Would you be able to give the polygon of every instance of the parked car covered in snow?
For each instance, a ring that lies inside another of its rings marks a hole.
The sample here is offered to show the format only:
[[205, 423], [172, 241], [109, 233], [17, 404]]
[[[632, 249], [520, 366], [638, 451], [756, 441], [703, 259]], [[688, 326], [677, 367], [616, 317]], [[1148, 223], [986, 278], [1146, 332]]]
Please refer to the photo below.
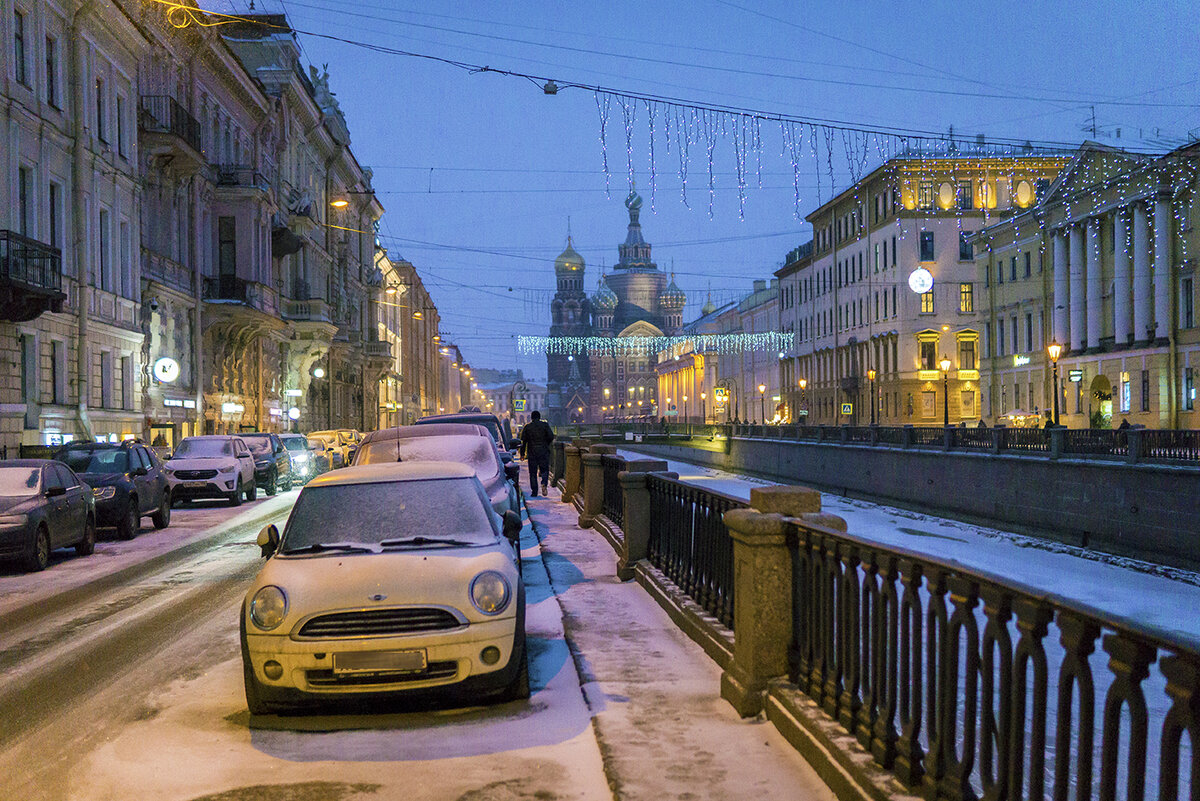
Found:
[[468, 697], [528, 698], [530, 692], [525, 631], [525, 596], [516, 544], [521, 527], [518, 514], [495, 515], [473, 470], [457, 463], [420, 461], [359, 466], [317, 477], [302, 489], [282, 534], [272, 524], [261, 531], [258, 542], [268, 560], [247, 592], [239, 618], [246, 701], [251, 714], [262, 714], [305, 703], [451, 690]]
[[235, 435], [188, 436], [182, 440], [165, 466], [173, 501], [184, 502], [199, 498], [226, 498], [233, 507], [239, 505], [243, 500], [252, 501], [257, 495], [254, 458], [243, 440]]
[[47, 567], [54, 549], [73, 545], [78, 555], [88, 555], [94, 552], [96, 523], [92, 490], [66, 465], [52, 460], [27, 459], [0, 462], [0, 558], [18, 557], [27, 570], [38, 571]]

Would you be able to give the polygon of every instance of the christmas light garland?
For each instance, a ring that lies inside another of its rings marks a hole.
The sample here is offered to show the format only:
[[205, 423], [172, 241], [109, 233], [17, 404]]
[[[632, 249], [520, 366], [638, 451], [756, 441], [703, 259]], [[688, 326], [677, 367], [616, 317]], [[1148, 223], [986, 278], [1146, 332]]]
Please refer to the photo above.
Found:
[[573, 355], [610, 356], [643, 355], [663, 352], [689, 343], [695, 352], [725, 354], [759, 351], [791, 351], [795, 335], [791, 332], [761, 332], [755, 333], [687, 335], [654, 337], [644, 336], [616, 337], [588, 336], [518, 336], [518, 349], [524, 355], [543, 353], [550, 355]]

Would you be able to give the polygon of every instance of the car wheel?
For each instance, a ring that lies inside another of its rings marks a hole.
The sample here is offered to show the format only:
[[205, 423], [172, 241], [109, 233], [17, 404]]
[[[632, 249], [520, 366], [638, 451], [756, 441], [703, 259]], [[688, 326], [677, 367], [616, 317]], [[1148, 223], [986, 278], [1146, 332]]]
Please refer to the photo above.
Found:
[[239, 506], [242, 502], [243, 490], [242, 482], [239, 476], [235, 489], [228, 497], [228, 504], [233, 507]]
[[526, 641], [526, 636], [522, 630], [519, 638], [520, 642], [514, 644], [514, 654], [519, 654], [519, 660], [517, 674], [509, 685], [502, 690], [500, 697], [503, 702], [529, 699], [531, 695], [531, 689]]
[[291, 473], [289, 475], [282, 490], [286, 492], [292, 490], [293, 486], [293, 478]]
[[26, 569], [32, 572], [44, 570], [48, 566], [50, 559], [50, 543], [48, 531], [44, 525], [40, 525], [36, 531], [29, 551], [24, 561]]
[[83, 539], [75, 545], [75, 551], [78, 556], [86, 556], [90, 555], [94, 552], [96, 540], [96, 529], [94, 517], [88, 516], [85, 523]]
[[168, 527], [170, 523], [172, 503], [169, 492], [164, 491], [161, 503], [158, 510], [150, 517], [155, 528], [160, 530]]
[[277, 473], [273, 470], [268, 476], [266, 484], [264, 488], [267, 495], [272, 497], [277, 493], [278, 483]]
[[252, 481], [245, 491], [245, 497], [247, 502], [256, 500], [257, 496], [257, 486], [256, 481]]
[[275, 711], [274, 707], [263, 699], [260, 685], [254, 674], [246, 642], [245, 622], [243, 618], [240, 625], [241, 645], [243, 668], [244, 689], [248, 710], [251, 715], [262, 715], [269, 714]]
[[137, 511], [137, 500], [135, 496], [130, 496], [124, 515], [117, 525], [117, 535], [119, 539], [126, 540], [132, 540], [137, 534], [140, 527], [140, 518]]

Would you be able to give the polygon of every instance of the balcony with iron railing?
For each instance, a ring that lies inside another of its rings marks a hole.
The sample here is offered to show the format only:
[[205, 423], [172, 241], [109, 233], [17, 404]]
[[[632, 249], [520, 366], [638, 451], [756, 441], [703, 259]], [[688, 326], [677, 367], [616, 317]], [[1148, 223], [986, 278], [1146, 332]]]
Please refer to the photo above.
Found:
[[173, 156], [172, 166], [177, 169], [182, 167], [187, 171], [193, 173], [201, 168], [204, 162], [202, 151], [200, 123], [175, 98], [165, 95], [142, 95], [140, 103], [139, 125], [144, 138], [142, 149], [152, 154]]
[[19, 322], [33, 319], [47, 311], [60, 312], [66, 297], [62, 289], [62, 257], [59, 249], [11, 231], [0, 231], [0, 319]]
[[204, 278], [204, 301], [233, 301], [273, 316], [278, 315], [279, 309], [278, 297], [274, 291], [264, 284], [239, 277], [235, 275], [223, 275]]
[[266, 192], [269, 187], [269, 183], [266, 177], [253, 166], [237, 164], [219, 164], [213, 166], [213, 174], [214, 182], [218, 188], [233, 188], [256, 189]]

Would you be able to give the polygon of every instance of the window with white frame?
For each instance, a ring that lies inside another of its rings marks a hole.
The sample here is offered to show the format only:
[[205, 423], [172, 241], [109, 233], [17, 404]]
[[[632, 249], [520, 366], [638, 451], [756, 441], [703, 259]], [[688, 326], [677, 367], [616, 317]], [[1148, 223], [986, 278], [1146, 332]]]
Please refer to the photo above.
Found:
[[13, 43], [14, 77], [20, 83], [28, 87], [29, 81], [27, 62], [27, 34], [26, 27], [27, 23], [26, 16], [21, 10], [15, 8], [13, 20]]
[[95, 82], [95, 112], [96, 134], [97, 138], [103, 143], [107, 143], [109, 141], [107, 109], [106, 82], [103, 78], [97, 78]]
[[56, 339], [51, 342], [52, 397], [51, 402], [58, 405], [64, 405], [68, 403], [67, 392], [68, 385], [67, 366], [67, 345], [65, 341]]
[[100, 365], [100, 404], [102, 408], [112, 408], [113, 404], [113, 376], [114, 360], [112, 352], [106, 350], [101, 352]]
[[57, 39], [47, 35], [45, 42], [46, 95], [46, 102], [51, 106], [57, 109], [61, 108], [59, 96], [59, 47]]

